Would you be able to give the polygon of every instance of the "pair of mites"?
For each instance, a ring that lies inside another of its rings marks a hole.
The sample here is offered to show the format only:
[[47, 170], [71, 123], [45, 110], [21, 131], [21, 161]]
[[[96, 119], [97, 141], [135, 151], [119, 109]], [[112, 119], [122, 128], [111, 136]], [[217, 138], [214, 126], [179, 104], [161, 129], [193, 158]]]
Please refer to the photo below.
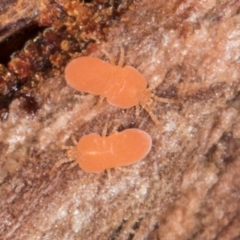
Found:
[[[139, 106], [142, 106], [148, 113], [159, 129], [163, 129], [157, 118], [153, 113], [150, 106], [153, 100], [169, 103], [176, 103], [175, 100], [160, 98], [151, 93], [151, 89], [147, 88], [147, 82], [144, 76], [131, 66], [123, 66], [123, 48], [121, 48], [120, 60], [117, 66], [111, 57], [107, 52], [103, 51], [111, 63], [106, 62], [94, 57], [80, 57], [73, 60], [65, 67], [65, 78], [68, 84], [73, 88], [79, 91], [88, 93], [106, 98], [107, 102], [110, 104], [123, 109], [127, 109], [135, 106], [137, 111], [137, 116], [139, 113]], [[93, 133], [83, 136], [76, 145], [68, 150], [68, 157], [76, 161], [84, 171], [89, 172], [100, 173], [107, 169], [128, 165], [141, 160], [149, 153], [152, 145], [152, 140], [148, 133], [138, 129], [127, 129], [121, 132], [116, 132], [107, 136], [103, 135], [102, 138], [99, 134]], [[54, 169], [61, 164], [55, 165]]]

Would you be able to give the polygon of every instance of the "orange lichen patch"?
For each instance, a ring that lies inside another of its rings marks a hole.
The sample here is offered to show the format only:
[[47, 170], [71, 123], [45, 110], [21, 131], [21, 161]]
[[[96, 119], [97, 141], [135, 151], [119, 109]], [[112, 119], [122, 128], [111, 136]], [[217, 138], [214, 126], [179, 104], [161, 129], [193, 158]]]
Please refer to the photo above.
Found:
[[100, 173], [107, 169], [128, 165], [137, 162], [141, 160], [148, 154], [150, 150], [152, 145], [152, 141], [150, 136], [145, 132], [141, 130], [137, 129], [127, 129], [123, 131], [115, 133], [109, 136], [105, 136], [101, 137], [99, 134], [93, 133], [82, 137], [77, 144], [77, 146], [72, 148], [73, 149], [68, 150], [68, 156], [73, 159], [77, 161], [79, 165], [83, 170], [87, 172]]
[[[114, 64], [112, 59], [110, 59], [111, 64], [94, 57], [80, 57], [73, 60], [65, 67], [65, 79], [69, 85], [79, 91], [87, 92], [96, 95], [100, 95], [106, 98], [109, 103], [115, 106], [125, 109], [140, 105], [148, 112], [152, 119], [161, 130], [161, 125], [149, 107], [152, 103], [152, 99], [163, 102], [175, 103], [175, 100], [170, 100], [163, 98], [159, 98], [153, 95], [147, 87], [147, 82], [144, 76], [131, 66], [126, 66], [122, 67]], [[122, 61], [120, 58], [120, 62], [122, 66]]]

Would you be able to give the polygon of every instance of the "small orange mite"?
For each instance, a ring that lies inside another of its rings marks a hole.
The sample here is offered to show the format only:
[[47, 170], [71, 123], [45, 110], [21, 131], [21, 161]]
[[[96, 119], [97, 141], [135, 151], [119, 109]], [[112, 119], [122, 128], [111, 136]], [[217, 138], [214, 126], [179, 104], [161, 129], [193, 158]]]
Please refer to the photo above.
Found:
[[148, 154], [150, 150], [152, 145], [152, 141], [150, 136], [145, 132], [141, 130], [137, 129], [127, 129], [123, 131], [115, 133], [109, 136], [105, 136], [101, 137], [99, 134], [93, 133], [82, 137], [79, 141], [76, 147], [73, 147], [68, 153], [69, 157], [76, 160], [81, 168], [85, 171], [88, 172], [100, 173], [107, 169], [128, 165], [141, 160]]
[[[114, 133], [108, 136], [101, 136], [96, 133], [92, 133], [88, 135], [83, 136], [79, 141], [76, 146], [70, 148], [67, 152], [68, 157], [72, 160], [74, 160], [78, 163], [82, 170], [86, 172], [96, 173], [100, 173], [107, 169], [124, 166], [137, 162], [143, 159], [149, 152], [151, 148], [152, 144], [152, 140], [150, 136], [145, 132], [141, 130], [137, 129], [126, 129], [125, 131], [119, 132]], [[52, 172], [60, 165], [65, 162], [69, 162], [65, 160], [58, 163], [53, 167]]]
[[[76, 90], [90, 93], [94, 95], [99, 95], [105, 97], [109, 103], [120, 108], [127, 109], [136, 106], [138, 110], [140, 104], [149, 114], [158, 127], [161, 129], [161, 125], [151, 110], [147, 105], [151, 105], [152, 99], [162, 102], [175, 103], [178, 101], [158, 97], [151, 93], [149, 89], [147, 89], [147, 83], [144, 76], [131, 66], [124, 66], [124, 67], [116, 65], [111, 60], [111, 64], [100, 59], [87, 56], [89, 57], [80, 57], [69, 62], [65, 69], [65, 78], [68, 84]], [[119, 65], [123, 65], [121, 59]]]
[[141, 102], [141, 95], [145, 92], [147, 88], [147, 84], [145, 78], [138, 71], [133, 68], [129, 66], [121, 67], [114, 65], [112, 65], [97, 58], [91, 57], [80, 57], [73, 60], [66, 66], [65, 71], [65, 78], [68, 84], [75, 89], [79, 91], [87, 92], [96, 95], [100, 95], [107, 98], [107, 101], [111, 104], [117, 106], [121, 108], [130, 108], [137, 105]]

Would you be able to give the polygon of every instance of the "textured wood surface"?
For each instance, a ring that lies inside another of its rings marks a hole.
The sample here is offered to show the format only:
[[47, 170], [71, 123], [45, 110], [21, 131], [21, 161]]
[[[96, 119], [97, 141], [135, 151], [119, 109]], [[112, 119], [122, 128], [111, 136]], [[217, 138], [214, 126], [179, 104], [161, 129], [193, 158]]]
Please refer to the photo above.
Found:
[[7, 39], [6, 38], [11, 36], [36, 23], [39, 16], [39, 1], [37, 0], [32, 1], [22, 0], [4, 0], [0, 2], [0, 42], [1, 42]]
[[[46, 43], [45, 54], [39, 61], [42, 67], [38, 69], [34, 64], [26, 65], [26, 49], [9, 63], [9, 69], [17, 80], [24, 79], [20, 93], [31, 93], [39, 107], [35, 113], [27, 113], [24, 107], [26, 99], [20, 96], [12, 99], [8, 118], [0, 124], [0, 193], [0, 239], [7, 239], [187, 239], [238, 239], [240, 235], [240, 161], [239, 157], [240, 137], [239, 57], [240, 43], [240, 1], [167, 1], [143, 0], [131, 5], [125, 13], [117, 14], [103, 32], [107, 32], [105, 44], [97, 24], [92, 32], [81, 32], [81, 39], [99, 40], [100, 45], [89, 44], [84, 54], [105, 58], [97, 48], [103, 47], [118, 60], [120, 45], [126, 50], [125, 64], [133, 66], [144, 75], [150, 86], [159, 80], [159, 85], [153, 91], [157, 96], [179, 99], [179, 104], [154, 103], [154, 111], [163, 126], [163, 131], [159, 131], [146, 112], [142, 110], [137, 120], [134, 109], [124, 111], [105, 103], [97, 105], [99, 98], [72, 90], [64, 81], [63, 70], [67, 61], [77, 56], [84, 45], [82, 41], [79, 48], [66, 48], [66, 52], [48, 52], [49, 46], [77, 46], [62, 43], [76, 42], [71, 38], [61, 39], [59, 44], [51, 34], [43, 34], [42, 46]], [[78, 138], [91, 132], [101, 132], [106, 121], [122, 123], [120, 129], [135, 127], [148, 131], [153, 140], [153, 149], [143, 161], [125, 168], [111, 170], [109, 174], [93, 174], [85, 173], [77, 167], [70, 168], [68, 164], [63, 165], [50, 177], [48, 172], [56, 162], [67, 157], [63, 145], [72, 145], [71, 137], [72, 133]], [[53, 25], [59, 32], [60, 21], [54, 19]], [[79, 6], [78, 10], [91, 15], [85, 8]], [[46, 55], [49, 62], [43, 60]], [[29, 68], [18, 68], [23, 65]], [[84, 21], [81, 17], [78, 22]]]

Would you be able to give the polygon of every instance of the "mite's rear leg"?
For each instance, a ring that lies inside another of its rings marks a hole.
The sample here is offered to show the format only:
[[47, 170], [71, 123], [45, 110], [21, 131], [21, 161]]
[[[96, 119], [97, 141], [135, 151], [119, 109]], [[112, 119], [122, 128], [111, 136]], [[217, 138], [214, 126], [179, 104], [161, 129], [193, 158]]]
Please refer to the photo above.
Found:
[[101, 96], [100, 96], [95, 106], [94, 105], [95, 110], [101, 110], [101, 108], [105, 106], [107, 104], [106, 99], [105, 97]]
[[109, 125], [109, 121], [105, 121], [107, 122], [105, 123], [102, 131], [102, 137], [106, 137], [107, 135], [108, 127]]
[[106, 169], [107, 177], [108, 179], [112, 178], [111, 169]]
[[[119, 126], [122, 124], [120, 121], [116, 121], [118, 122], [116, 124], [115, 122], [112, 130], [108, 135], [116, 134], [118, 131]], [[107, 121], [104, 125], [102, 132], [102, 136], [105, 137], [107, 136], [107, 133], [109, 125], [109, 121]]]
[[120, 47], [120, 55], [118, 65], [119, 67], [123, 67], [124, 62], [124, 58], [125, 52], [123, 47], [121, 45]]
[[71, 169], [80, 164], [77, 163], [79, 162], [73, 161], [68, 168], [69, 169]]
[[[70, 137], [74, 145], [77, 145], [78, 142], [77, 141], [75, 135], [71, 135]], [[69, 146], [66, 147], [69, 149]], [[70, 148], [71, 148], [71, 147], [70, 146]]]
[[[153, 112], [151, 108], [148, 105], [147, 107], [148, 102], [145, 104], [141, 104], [141, 105], [150, 116], [151, 118], [157, 126], [160, 129], [158, 130], [162, 130], [162, 125], [159, 121], [156, 116]], [[152, 93], [151, 92], [149, 100], [152, 99], [153, 99], [158, 102], [166, 103], [177, 104], [179, 103], [179, 100], [170, 99], [166, 98], [162, 98], [157, 96]], [[150, 101], [149, 101], [150, 103], [152, 102]]]
[[[120, 47], [120, 54], [119, 61], [117, 65], [117, 66], [122, 67], [123, 67], [124, 59], [124, 52], [125, 54], [124, 49], [121, 45]], [[110, 64], [115, 65], [117, 64], [115, 63], [114, 59], [110, 53], [103, 48], [101, 50], [105, 55], [108, 59], [110, 63]]]
[[159, 121], [156, 116], [151, 109], [151, 108], [146, 105], [141, 105], [144, 109], [149, 115], [160, 131], [162, 131], [162, 125]]
[[136, 119], [138, 119], [140, 114], [140, 105], [138, 104], [134, 107], [136, 107], [136, 112], [135, 113]]
[[132, 173], [130, 174], [136, 173], [136, 169], [135, 168], [131, 169], [133, 168], [128, 169], [130, 168], [126, 168], [129, 166], [124, 166], [120, 167], [117, 167], [116, 170], [118, 170], [124, 173]]
[[122, 125], [122, 121], [121, 123], [119, 120], [115, 122], [113, 128], [111, 132], [111, 134], [115, 134], [118, 133], [118, 128]]
[[49, 172], [49, 174], [50, 176], [54, 174], [57, 168], [61, 166], [61, 165], [69, 162], [73, 162], [74, 160], [69, 158], [65, 158], [65, 159], [60, 160], [54, 164], [54, 165]]
[[112, 65], [116, 65], [114, 59], [110, 53], [103, 48], [101, 48], [101, 52], [105, 54], [105, 55], [108, 59], [110, 64]]
[[178, 104], [180, 101], [178, 100], [165, 98], [159, 97], [155, 95], [152, 93], [151, 94], [151, 98], [152, 98], [156, 101], [166, 103]]
[[155, 82], [148, 87], [147, 90], [150, 94], [150, 97], [159, 102], [170, 103], [177, 104], [181, 101], [177, 100], [171, 99], [159, 97], [152, 93], [153, 90], [158, 87], [158, 86], [162, 81], [163, 80], [159, 80]]

